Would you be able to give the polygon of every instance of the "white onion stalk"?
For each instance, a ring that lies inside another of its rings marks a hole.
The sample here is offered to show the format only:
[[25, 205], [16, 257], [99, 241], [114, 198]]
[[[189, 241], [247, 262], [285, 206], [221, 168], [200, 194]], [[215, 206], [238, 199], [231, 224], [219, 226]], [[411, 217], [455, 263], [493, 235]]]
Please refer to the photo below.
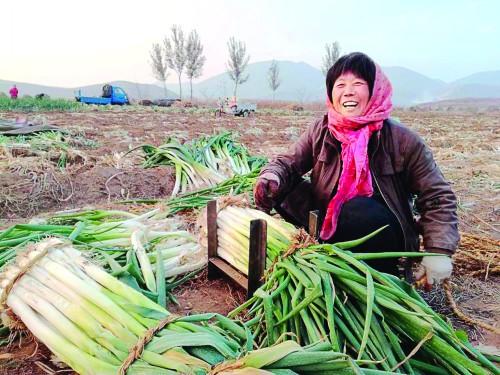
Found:
[[248, 274], [248, 264], [238, 258], [228, 250], [224, 247], [219, 247], [217, 251], [218, 251], [218, 255], [229, 263], [235, 268], [242, 273], [246, 275]]
[[[45, 344], [62, 361], [83, 375], [117, 374], [132, 347], [137, 344], [148, 328], [156, 327], [160, 320], [171, 315], [165, 309], [130, 287], [122, 283], [88, 260], [82, 257], [81, 253], [57, 239], [49, 239], [37, 244], [33, 251], [19, 254], [14, 265], [10, 265], [0, 276], [0, 283], [3, 287], [0, 293], [2, 315], [6, 315], [3, 310], [10, 309], [38, 339]], [[210, 369], [210, 364], [184, 350], [183, 346], [189, 347], [210, 346], [203, 350], [206, 355], [215, 355], [219, 362], [225, 358], [235, 358], [241, 354], [232, 333], [227, 335], [219, 327], [211, 329], [208, 322], [214, 316], [200, 316], [192, 321], [203, 323], [179, 322], [171, 323], [161, 332], [142, 351], [139, 359], [128, 368], [127, 375], [144, 375], [182, 373], [207, 373]], [[183, 253], [173, 271], [186, 272], [201, 265], [188, 257], [200, 257], [199, 246]], [[231, 332], [240, 332], [241, 326]]]
[[139, 262], [144, 279], [149, 290], [155, 293], [157, 289], [156, 286], [155, 276], [152, 269], [151, 264], [144, 248], [141, 242], [141, 237], [143, 237], [143, 231], [135, 230], [131, 236], [131, 242]]
[[21, 318], [23, 322], [36, 337], [40, 339], [43, 338], [44, 343], [57, 357], [79, 373], [84, 374], [89, 374], [116, 375], [116, 367], [98, 359], [88, 354], [69, 341], [46, 320], [37, 312], [36, 312], [29, 306], [15, 293], [11, 292], [7, 300], [7, 304], [11, 307], [14, 313]]
[[[97, 308], [89, 308], [89, 303], [73, 292], [63, 284], [57, 283], [53, 284], [61, 295], [47, 287], [36, 279], [26, 274], [19, 283], [28, 290], [42, 297], [55, 306], [71, 321], [80, 328], [91, 338], [112, 352], [118, 358], [122, 360], [126, 357], [128, 346], [124, 344], [124, 341], [129, 343], [129, 346], [137, 341], [137, 337], [131, 334], [121, 326], [119, 336], [125, 336], [125, 340], [117, 338], [111, 331], [100, 325], [111, 320], [109, 316], [99, 322], [95, 317], [97, 315], [103, 315], [102, 311], [96, 313]], [[117, 324], [114, 324], [112, 330], [115, 331]]]
[[[74, 291], [63, 282], [53, 277], [42, 267], [37, 265], [30, 270], [30, 275], [24, 275], [27, 277], [31, 276], [49, 289], [58, 293], [68, 301], [71, 301], [71, 307], [81, 313], [84, 319], [89, 320], [91, 317], [99, 327], [96, 334], [104, 339], [113, 341], [113, 345], [120, 350], [126, 351], [128, 347], [134, 344], [137, 340], [138, 336], [133, 334], [123, 326], [120, 322], [116, 320], [106, 312], [91, 302]], [[114, 340], [117, 340], [124, 345], [120, 347]], [[116, 339], [110, 338], [106, 332], [110, 335]], [[88, 320], [85, 324], [90, 324]]]
[[[39, 312], [51, 324], [58, 330], [65, 333], [65, 337], [69, 339], [73, 344], [86, 352], [99, 359], [111, 364], [119, 365], [120, 361], [110, 352], [87, 336], [84, 332], [69, 319], [64, 316], [54, 305], [42, 298], [37, 294], [25, 289], [20, 283], [17, 287], [16, 294], [20, 299], [34, 310]], [[67, 301], [62, 301], [63, 304]]]
[[100, 290], [89, 285], [83, 281], [62, 265], [47, 259], [43, 259], [40, 263], [51, 275], [63, 282], [69, 286], [82, 297], [92, 301], [100, 308], [108, 313], [112, 318], [117, 320], [126, 325], [134, 334], [139, 335], [143, 333], [145, 328], [134, 320], [127, 312], [122, 309], [111, 300], [103, 294]]
[[296, 228], [290, 224], [276, 219], [262, 212], [257, 210], [228, 205], [218, 212], [217, 221], [218, 255], [244, 274], [248, 275], [249, 253], [249, 242], [250, 221], [257, 219], [264, 219], [267, 223], [267, 253], [268, 255], [267, 264], [271, 263], [275, 257], [288, 248], [294, 236], [297, 232]]
[[[192, 249], [193, 247], [197, 246], [196, 243], [191, 241], [180, 245], [167, 248], [160, 250], [162, 259], [164, 261], [168, 260], [168, 259], [177, 257], [183, 253], [184, 251], [188, 251]], [[152, 254], [150, 258], [153, 258]]]
[[[182, 246], [177, 248], [176, 255], [163, 260], [162, 265], [166, 278], [194, 271], [201, 268], [207, 264], [207, 256], [206, 254], [199, 245], [193, 242], [193, 243]], [[155, 271], [158, 266], [159, 265], [155, 264]]]

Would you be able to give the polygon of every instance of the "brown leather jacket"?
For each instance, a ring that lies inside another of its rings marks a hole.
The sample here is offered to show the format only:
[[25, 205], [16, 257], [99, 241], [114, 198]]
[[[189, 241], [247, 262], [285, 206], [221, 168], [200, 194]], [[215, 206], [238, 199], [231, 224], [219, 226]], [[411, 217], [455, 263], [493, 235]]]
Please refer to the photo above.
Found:
[[[389, 208], [396, 216], [403, 230], [406, 250], [417, 251], [419, 247], [419, 233], [422, 237], [425, 250], [447, 253], [455, 252], [459, 239], [456, 209], [456, 198], [435, 162], [431, 152], [419, 135], [392, 119], [387, 119], [380, 131], [372, 135], [368, 150], [373, 183], [380, 192]], [[261, 174], [272, 172], [280, 178], [280, 194], [274, 207], [287, 219], [306, 226], [308, 211], [318, 209], [322, 217], [335, 191], [341, 170], [341, 144], [332, 136], [327, 127], [327, 115], [313, 123], [290, 149], [287, 153], [278, 155], [262, 170]], [[310, 183], [301, 177], [310, 171]], [[415, 208], [420, 216], [417, 221], [414, 216]]]

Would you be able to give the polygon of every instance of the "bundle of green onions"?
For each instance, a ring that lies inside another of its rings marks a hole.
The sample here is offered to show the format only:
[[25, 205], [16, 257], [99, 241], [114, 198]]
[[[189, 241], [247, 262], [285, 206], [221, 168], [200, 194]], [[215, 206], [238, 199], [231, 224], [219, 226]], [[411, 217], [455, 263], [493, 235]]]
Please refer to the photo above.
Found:
[[[260, 169], [255, 169], [251, 172], [244, 175], [236, 175], [224, 181], [213, 186], [188, 192], [178, 196], [169, 199], [163, 203], [168, 210], [168, 215], [173, 215], [179, 212], [187, 210], [193, 210], [200, 209], [207, 206], [208, 202], [224, 196], [234, 196], [246, 193], [251, 192], [260, 172]], [[138, 203], [153, 204], [158, 203], [162, 200], [156, 199], [141, 199], [125, 201], [122, 203]]]
[[143, 145], [142, 149], [145, 155], [143, 166], [147, 168], [162, 165], [168, 165], [174, 167], [176, 172], [176, 181], [172, 192], [172, 196], [192, 190], [215, 185], [235, 175], [242, 174], [247, 174], [261, 167], [265, 163], [265, 159], [251, 157], [245, 147], [234, 142], [230, 131], [210, 137], [202, 137], [183, 144], [174, 138], [168, 138], [165, 143], [157, 147], [150, 145]]
[[[101, 264], [107, 266], [111, 272], [121, 280], [164, 305], [167, 297], [173, 300], [173, 295], [163, 296], [158, 295], [157, 275], [161, 274], [161, 280], [168, 279], [169, 291], [179, 283], [171, 278], [200, 270], [205, 266], [207, 259], [206, 254], [196, 241], [195, 237], [187, 231], [180, 229], [181, 223], [175, 218], [163, 218], [164, 214], [161, 209], [155, 209], [140, 215], [122, 211], [89, 210], [57, 214], [36, 224], [19, 224], [0, 232], [0, 269], [16, 256], [18, 248], [29, 242], [35, 242], [49, 236], [56, 236], [68, 238], [81, 250], [85, 251]], [[161, 259], [158, 263], [158, 253]]]
[[[17, 224], [0, 232], [0, 253], [9, 259], [15, 257], [14, 246], [39, 240], [48, 236], [58, 236], [70, 238], [79, 244], [85, 245], [91, 248], [103, 248], [124, 247], [131, 246], [131, 234], [135, 228], [144, 226], [147, 220], [160, 212], [156, 209], [141, 215], [136, 215], [125, 211], [109, 210], [87, 210], [68, 213], [60, 213], [48, 218], [36, 218], [27, 224]], [[168, 231], [149, 231], [150, 239], [161, 237]]]
[[108, 274], [85, 258], [76, 249], [58, 239], [51, 238], [37, 244], [18, 256], [16, 264], [10, 265], [0, 276], [0, 300], [3, 320], [9, 325], [20, 319], [36, 338], [47, 346], [58, 358], [80, 374], [139, 374], [143, 375], [194, 374], [293, 374], [297, 373], [310, 374], [330, 373], [334, 370], [341, 374], [372, 374], [358, 368], [361, 362], [353, 361], [344, 354], [332, 352], [329, 344], [320, 343], [303, 348], [291, 341], [286, 341], [271, 348], [252, 351], [253, 339], [249, 330], [242, 325], [218, 314], [202, 314], [183, 317], [171, 315], [168, 311]]
[[261, 170], [258, 168], [247, 174], [241, 175], [236, 175], [214, 186], [186, 193], [177, 197], [172, 198], [165, 202], [165, 206], [168, 208], [169, 214], [174, 214], [183, 210], [198, 209], [205, 207], [209, 202], [222, 196], [237, 195], [248, 192], [251, 192]]
[[206, 314], [183, 317], [176, 317], [135, 290], [113, 277], [81, 255], [79, 251], [58, 239], [52, 238], [36, 244], [26, 252], [19, 255], [16, 263], [6, 268], [0, 276], [1, 298], [3, 309], [2, 318], [8, 324], [14, 319], [20, 319], [32, 333], [60, 359], [80, 374], [167, 374], [184, 373], [188, 374], [205, 373], [214, 365], [228, 359], [237, 358], [243, 350], [251, 349], [252, 341], [248, 330], [226, 318], [216, 314]]
[[193, 154], [189, 147], [180, 143], [179, 141], [173, 138], [168, 138], [165, 143], [157, 147], [147, 145], [141, 146], [145, 155], [145, 160], [143, 164], [144, 168], [155, 167], [161, 165], [166, 165], [174, 167], [176, 172], [176, 181], [172, 192], [172, 196], [194, 189], [213, 185], [224, 180], [223, 176], [200, 162], [196, 160], [196, 155]]
[[12, 150], [24, 150], [29, 155], [44, 156], [51, 160], [57, 159], [57, 166], [64, 169], [70, 158], [78, 157], [84, 160], [87, 158], [85, 154], [74, 148], [76, 143], [87, 145], [93, 145], [91, 141], [85, 139], [75, 134], [71, 139], [62, 132], [56, 131], [46, 131], [40, 133], [25, 135], [14, 136], [16, 137], [0, 135], [0, 146], [7, 154], [13, 154]]
[[357, 359], [366, 361], [369, 368], [413, 374], [426, 373], [443, 373], [458, 374], [499, 374], [498, 369], [471, 345], [461, 333], [456, 331], [428, 306], [415, 290], [395, 277], [372, 269], [362, 260], [406, 256], [419, 256], [423, 254], [406, 253], [353, 254], [347, 251], [376, 233], [359, 240], [344, 243], [315, 245], [302, 245], [294, 240], [295, 231], [277, 224], [276, 220], [263, 213], [255, 214], [247, 208], [227, 207], [218, 213], [218, 254], [242, 272], [248, 269], [249, 222], [256, 218], [265, 218], [268, 222], [268, 267], [265, 284], [257, 290], [251, 299], [233, 311], [229, 316], [234, 317], [247, 310], [244, 316], [246, 326], [253, 331], [257, 345], [268, 346], [275, 344], [281, 337], [288, 335], [302, 345], [309, 345], [327, 339], [334, 351], [345, 351]]
[[392, 372], [387, 372], [374, 370], [364, 369], [359, 366], [364, 363], [361, 361], [355, 361], [345, 354], [331, 351], [331, 346], [327, 343], [318, 343], [306, 347], [302, 347], [294, 341], [285, 341], [271, 347], [260, 349], [250, 352], [243, 357], [233, 361], [227, 361], [218, 365], [212, 370], [211, 374], [223, 375], [225, 374], [230, 375], [246, 374], [261, 375], [284, 374], [290, 375], [297, 374], [311, 375], [328, 374], [339, 374], [343, 375], [354, 374], [378, 375], [385, 374], [392, 374]]
[[217, 251], [218, 255], [244, 274], [248, 275], [250, 221], [258, 219], [265, 219], [267, 223], [267, 267], [281, 254], [283, 250], [289, 247], [292, 238], [296, 235], [297, 231], [293, 225], [274, 218], [258, 210], [246, 207], [237, 207], [229, 205], [219, 211], [217, 217], [217, 229], [218, 247]]
[[197, 155], [198, 160], [212, 169], [218, 171], [227, 178], [235, 174], [246, 174], [253, 170], [249, 161], [250, 156], [247, 149], [242, 145], [234, 141], [233, 136], [231, 132], [224, 132], [208, 137], [201, 137], [192, 141], [191, 144], [192, 149], [198, 150]]

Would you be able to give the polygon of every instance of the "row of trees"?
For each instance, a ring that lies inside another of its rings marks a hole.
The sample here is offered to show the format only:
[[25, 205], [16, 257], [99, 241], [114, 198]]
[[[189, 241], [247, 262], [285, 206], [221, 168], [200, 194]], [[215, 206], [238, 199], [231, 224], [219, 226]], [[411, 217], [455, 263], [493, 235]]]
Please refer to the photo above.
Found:
[[[182, 100], [182, 90], [181, 77], [184, 72], [190, 82], [190, 97], [192, 101], [192, 80], [201, 76], [203, 67], [206, 59], [203, 55], [203, 47], [196, 29], [191, 31], [185, 41], [184, 31], [177, 24], [171, 27], [171, 35], [165, 37], [162, 44], [154, 43], [150, 52], [150, 61], [154, 77], [163, 83], [166, 97], [167, 95], [166, 80], [169, 74], [168, 69], [174, 70], [177, 74], [179, 86], [179, 95]], [[228, 49], [227, 72], [234, 85], [233, 95], [236, 96], [238, 87], [249, 79], [249, 74], [244, 74], [250, 58], [247, 54], [245, 43], [231, 37], [227, 44]], [[322, 70], [324, 75], [340, 56], [340, 48], [337, 41], [325, 46], [326, 53], [323, 59]], [[273, 60], [268, 71], [268, 84], [273, 93], [273, 102], [277, 90], [281, 84], [280, 71], [277, 62]]]
[[168, 76], [168, 70], [169, 68], [175, 71], [178, 77], [180, 98], [182, 98], [182, 93], [181, 78], [183, 73], [185, 73], [190, 83], [190, 95], [192, 100], [192, 83], [193, 79], [200, 77], [202, 73], [202, 69], [206, 59], [203, 55], [203, 48], [198, 34], [196, 30], [192, 30], [189, 34], [186, 41], [184, 33], [180, 26], [174, 25], [171, 29], [171, 35], [164, 38], [163, 45], [156, 43], [153, 44], [150, 54], [152, 68], [154, 77], [163, 83], [165, 92], [165, 96], [167, 96], [166, 80]]

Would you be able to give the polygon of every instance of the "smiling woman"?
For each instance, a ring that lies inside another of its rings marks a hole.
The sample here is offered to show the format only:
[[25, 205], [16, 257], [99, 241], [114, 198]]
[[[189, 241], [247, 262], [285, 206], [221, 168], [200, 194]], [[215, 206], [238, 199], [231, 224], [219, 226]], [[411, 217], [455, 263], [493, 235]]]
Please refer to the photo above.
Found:
[[[418, 135], [389, 117], [392, 110], [392, 87], [388, 79], [377, 64], [365, 54], [356, 52], [341, 57], [329, 70], [326, 77], [327, 113], [312, 124], [287, 153], [279, 155], [262, 170], [254, 191], [257, 205], [266, 210], [274, 208], [286, 219], [298, 225], [307, 226], [308, 211], [319, 210], [322, 221], [320, 239], [329, 242], [347, 241], [364, 236], [383, 226], [388, 226], [380, 233], [353, 250], [357, 251], [418, 251], [420, 233], [426, 250], [444, 255], [424, 258], [422, 265], [429, 283], [438, 282], [451, 275], [452, 265], [449, 255], [455, 250], [459, 239], [457, 227], [456, 198], [437, 166], [429, 149]], [[380, 270], [397, 274], [396, 260], [381, 260], [371, 264]], [[421, 216], [418, 225], [412, 214], [416, 208]], [[311, 171], [310, 181], [301, 177]]]

